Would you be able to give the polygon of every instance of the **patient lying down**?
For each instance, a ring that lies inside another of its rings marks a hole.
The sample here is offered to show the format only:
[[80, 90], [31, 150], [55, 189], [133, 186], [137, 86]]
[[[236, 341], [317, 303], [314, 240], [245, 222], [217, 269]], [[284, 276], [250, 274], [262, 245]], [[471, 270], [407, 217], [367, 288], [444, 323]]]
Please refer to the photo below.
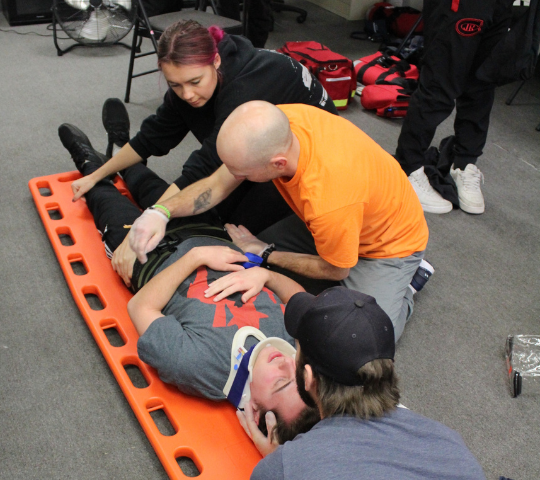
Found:
[[[246, 409], [246, 413], [258, 423], [267, 411], [273, 411], [278, 420], [277, 437], [280, 442], [284, 442], [312, 425], [318, 419], [316, 412], [308, 408], [300, 398], [296, 386], [293, 341], [284, 328], [283, 305], [294, 293], [304, 290], [296, 282], [275, 272], [257, 267], [245, 270], [238, 262], [244, 262], [248, 259], [239, 251], [219, 240], [207, 237], [196, 237], [184, 241], [150, 281], [128, 303], [128, 312], [139, 334], [138, 351], [141, 360], [155, 368], [163, 381], [176, 385], [182, 392], [215, 400], [227, 399], [224, 388], [234, 406]], [[244, 361], [248, 368], [247, 380], [234, 383], [244, 353], [254, 346], [249, 362]]]
[[[139, 334], [138, 353], [141, 360], [155, 368], [163, 381], [175, 385], [181, 392], [214, 400], [227, 399], [246, 414], [239, 414], [240, 421], [259, 449], [264, 454], [260, 442], [270, 442], [271, 436], [262, 438], [254, 425], [262, 425], [270, 410], [277, 416], [276, 438], [283, 442], [308, 428], [319, 419], [316, 410], [308, 408], [300, 398], [296, 388], [293, 340], [285, 330], [282, 304], [303, 288], [291, 279], [259, 267], [244, 269], [242, 263], [249, 260], [223, 233], [211, 212], [185, 219], [173, 219], [168, 225], [168, 232], [182, 231], [182, 238], [171, 242], [170, 233], [153, 253], [154, 257], [143, 265], [138, 262], [126, 241], [127, 228], [140, 214], [139, 208], [131, 202], [108, 180], [96, 184], [85, 196], [86, 203], [102, 236], [106, 251], [111, 254], [113, 267], [126, 283], [137, 292], [128, 305], [128, 312]], [[154, 204], [167, 185], [152, 172], [142, 165], [131, 167], [123, 172], [124, 180], [137, 203], [142, 206]], [[75, 165], [84, 176], [98, 169], [103, 159], [89, 146], [84, 152], [87, 159], [74, 155]], [[156, 188], [156, 182], [164, 184], [162, 188]]]

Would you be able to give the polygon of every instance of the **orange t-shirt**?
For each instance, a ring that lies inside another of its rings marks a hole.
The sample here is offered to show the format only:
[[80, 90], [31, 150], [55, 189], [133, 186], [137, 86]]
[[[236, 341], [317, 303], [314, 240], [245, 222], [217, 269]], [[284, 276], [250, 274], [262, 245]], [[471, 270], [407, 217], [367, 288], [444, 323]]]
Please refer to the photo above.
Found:
[[425, 249], [428, 241], [428, 229], [420, 202], [407, 177], [396, 160], [350, 121], [311, 106], [296, 104], [278, 106], [289, 118], [292, 130], [300, 142], [300, 155], [297, 170], [293, 178], [277, 178], [274, 182], [281, 194], [294, 211], [305, 223], [313, 235], [318, 254], [330, 264], [343, 268], [355, 267], [359, 257], [378, 258], [402, 258]]

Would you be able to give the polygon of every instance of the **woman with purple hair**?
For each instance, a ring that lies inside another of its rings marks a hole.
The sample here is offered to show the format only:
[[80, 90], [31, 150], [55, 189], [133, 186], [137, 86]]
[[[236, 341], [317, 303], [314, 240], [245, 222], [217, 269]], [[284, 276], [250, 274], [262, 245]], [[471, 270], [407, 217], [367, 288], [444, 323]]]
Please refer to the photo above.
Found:
[[[169, 87], [157, 112], [144, 120], [137, 134], [129, 140], [129, 122], [125, 108], [119, 100], [116, 111], [123, 112], [125, 128], [114, 135], [115, 143], [122, 148], [100, 168], [93, 173], [73, 183], [74, 201], [90, 190], [97, 182], [153, 156], [164, 156], [177, 146], [190, 131], [201, 144], [201, 148], [191, 153], [187, 159], [179, 159], [183, 167], [181, 176], [171, 185], [162, 198], [167, 198], [189, 185], [212, 174], [222, 163], [216, 151], [216, 138], [221, 125], [234, 109], [247, 101], [262, 100], [275, 104], [302, 103], [315, 106], [337, 114], [334, 104], [320, 83], [305, 67], [291, 58], [270, 50], [257, 49], [244, 37], [227, 34], [217, 27], [205, 28], [191, 19], [171, 25], [160, 37], [158, 49], [158, 65]], [[292, 213], [271, 182], [259, 185], [247, 181], [216, 209], [224, 222], [244, 225], [253, 232], [257, 233], [284, 217]], [[114, 118], [108, 122], [114, 124]]]

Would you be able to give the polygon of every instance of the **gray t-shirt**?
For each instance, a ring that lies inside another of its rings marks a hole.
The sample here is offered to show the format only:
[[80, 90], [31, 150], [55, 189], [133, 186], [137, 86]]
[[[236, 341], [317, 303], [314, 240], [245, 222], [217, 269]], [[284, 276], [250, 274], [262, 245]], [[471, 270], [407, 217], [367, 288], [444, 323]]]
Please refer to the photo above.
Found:
[[261, 460], [252, 473], [251, 480], [338, 480], [486, 480], [482, 469], [468, 449], [458, 433], [439, 423], [403, 408], [398, 408], [391, 413], [379, 419], [366, 421], [352, 417], [332, 417], [322, 420], [310, 431], [279, 447], [275, 452]]
[[[165, 316], [154, 321], [138, 341], [138, 353], [141, 360], [155, 368], [163, 381], [175, 385], [184, 393], [220, 401], [225, 398], [222, 390], [229, 376], [231, 361], [231, 350], [233, 337], [241, 326], [252, 326], [259, 329], [268, 337], [273, 336], [283, 338], [293, 345], [293, 340], [286, 332], [283, 319], [284, 308], [278, 297], [266, 288], [246, 304], [242, 303], [240, 292], [217, 303], [204, 297], [204, 291], [208, 288], [208, 284], [231, 272], [218, 272], [202, 266], [182, 283], [162, 312]], [[162, 270], [180, 258], [189, 250], [195, 246], [216, 245], [226, 245], [236, 249], [233, 245], [207, 237], [196, 237], [184, 241], [158, 271]], [[253, 338], [247, 347], [257, 342]]]

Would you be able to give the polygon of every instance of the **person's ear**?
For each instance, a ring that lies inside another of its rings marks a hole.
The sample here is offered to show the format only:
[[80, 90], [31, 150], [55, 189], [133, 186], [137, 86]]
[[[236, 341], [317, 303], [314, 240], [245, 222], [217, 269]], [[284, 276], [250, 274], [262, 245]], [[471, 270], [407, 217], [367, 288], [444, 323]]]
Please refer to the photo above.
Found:
[[260, 412], [257, 408], [253, 407], [252, 409], [253, 415], [253, 419], [257, 426], [259, 425], [260, 417]]
[[220, 53], [216, 53], [215, 58], [214, 56], [213, 64], [216, 70], [219, 69], [219, 68], [221, 64], [221, 58], [219, 54]]
[[284, 171], [287, 166], [288, 162], [286, 157], [282, 155], [277, 155], [272, 158], [270, 162], [273, 167], [280, 172]]
[[311, 392], [314, 386], [315, 382], [312, 369], [310, 365], [306, 364], [304, 367], [304, 379], [305, 387], [306, 391]]

